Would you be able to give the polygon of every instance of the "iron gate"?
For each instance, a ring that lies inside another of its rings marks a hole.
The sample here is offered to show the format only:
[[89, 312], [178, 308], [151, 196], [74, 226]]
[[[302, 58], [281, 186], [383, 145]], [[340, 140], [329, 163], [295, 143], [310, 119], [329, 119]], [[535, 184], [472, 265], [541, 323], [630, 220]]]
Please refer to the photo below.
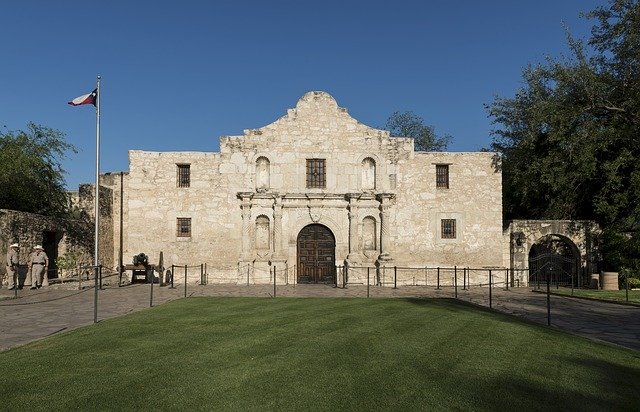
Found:
[[548, 280], [552, 284], [558, 286], [569, 286], [573, 283], [576, 287], [578, 283], [578, 276], [576, 260], [572, 258], [552, 253], [544, 253], [529, 258], [529, 284], [538, 287], [542, 284], [546, 284]]

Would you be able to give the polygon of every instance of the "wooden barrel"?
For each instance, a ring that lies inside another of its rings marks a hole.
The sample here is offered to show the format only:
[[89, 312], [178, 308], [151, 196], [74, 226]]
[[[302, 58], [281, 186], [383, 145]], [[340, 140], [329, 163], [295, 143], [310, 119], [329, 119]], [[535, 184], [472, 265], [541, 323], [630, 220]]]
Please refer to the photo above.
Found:
[[592, 273], [590, 278], [590, 282], [589, 285], [590, 289], [599, 289], [600, 282], [599, 281], [600, 276], [599, 273]]
[[618, 276], [618, 272], [603, 272], [603, 275], [601, 280], [602, 290], [619, 290]]

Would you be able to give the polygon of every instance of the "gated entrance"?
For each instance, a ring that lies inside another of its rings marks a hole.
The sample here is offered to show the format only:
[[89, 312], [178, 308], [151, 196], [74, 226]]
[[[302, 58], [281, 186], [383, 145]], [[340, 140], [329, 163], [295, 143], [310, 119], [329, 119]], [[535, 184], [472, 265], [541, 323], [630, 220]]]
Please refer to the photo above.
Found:
[[571, 245], [557, 237], [548, 236], [542, 239], [541, 243], [535, 244], [532, 247], [529, 254], [529, 284], [538, 287], [545, 285], [548, 281], [555, 286], [569, 286], [573, 283], [574, 287], [582, 283], [579, 271], [579, 261]]
[[331, 231], [325, 226], [318, 224], [312, 224], [303, 228], [300, 232], [297, 239], [297, 283], [335, 283], [335, 239]]

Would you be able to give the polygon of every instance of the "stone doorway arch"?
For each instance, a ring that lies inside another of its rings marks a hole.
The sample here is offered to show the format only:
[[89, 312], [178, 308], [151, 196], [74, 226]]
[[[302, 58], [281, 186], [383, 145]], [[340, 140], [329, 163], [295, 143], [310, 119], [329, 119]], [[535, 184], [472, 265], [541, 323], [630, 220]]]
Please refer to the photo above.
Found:
[[304, 227], [299, 233], [297, 239], [297, 283], [324, 283], [326, 284], [335, 283], [336, 270], [335, 265], [335, 255], [336, 243], [335, 238], [330, 229], [323, 225], [319, 224], [311, 224]]

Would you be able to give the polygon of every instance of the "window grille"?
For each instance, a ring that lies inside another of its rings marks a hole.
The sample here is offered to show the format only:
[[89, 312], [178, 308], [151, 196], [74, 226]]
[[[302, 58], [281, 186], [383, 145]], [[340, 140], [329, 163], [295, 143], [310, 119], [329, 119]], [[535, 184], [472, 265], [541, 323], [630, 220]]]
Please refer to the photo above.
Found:
[[177, 218], [177, 237], [191, 237], [191, 218]]
[[325, 159], [307, 159], [306, 170], [306, 184], [307, 188], [325, 188], [326, 185], [325, 180], [326, 171], [325, 164]]
[[190, 164], [177, 164], [177, 187], [183, 188], [190, 187]]
[[455, 239], [456, 237], [456, 220], [454, 219], [442, 219], [441, 222], [441, 237], [444, 239]]
[[449, 189], [449, 165], [436, 165], [436, 188], [444, 188]]

